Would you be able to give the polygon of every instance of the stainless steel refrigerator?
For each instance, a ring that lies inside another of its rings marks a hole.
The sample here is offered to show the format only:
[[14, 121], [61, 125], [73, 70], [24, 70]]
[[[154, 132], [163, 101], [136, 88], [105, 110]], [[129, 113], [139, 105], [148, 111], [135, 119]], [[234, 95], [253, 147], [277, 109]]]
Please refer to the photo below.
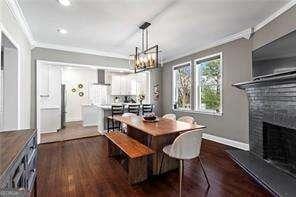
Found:
[[67, 85], [63, 84], [61, 86], [61, 129], [64, 129], [65, 127], [66, 111], [66, 86]]

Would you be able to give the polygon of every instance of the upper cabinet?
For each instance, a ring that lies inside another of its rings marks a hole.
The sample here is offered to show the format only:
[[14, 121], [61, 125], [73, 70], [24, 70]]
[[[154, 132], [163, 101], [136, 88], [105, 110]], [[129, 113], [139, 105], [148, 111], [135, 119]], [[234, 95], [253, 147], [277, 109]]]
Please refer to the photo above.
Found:
[[111, 81], [111, 95], [121, 95], [121, 76], [117, 75], [113, 75]]
[[112, 76], [111, 87], [111, 95], [137, 95], [137, 79], [136, 75], [132, 74], [128, 74], [130, 75], [114, 75]]
[[58, 107], [60, 106], [61, 96], [61, 69], [59, 66], [43, 65], [39, 69], [39, 81], [38, 79], [39, 87], [40, 103], [42, 107], [47, 107], [51, 106]]
[[49, 67], [51, 66], [45, 65], [39, 68], [40, 79], [39, 83], [40, 87], [39, 92], [41, 97], [49, 97]]

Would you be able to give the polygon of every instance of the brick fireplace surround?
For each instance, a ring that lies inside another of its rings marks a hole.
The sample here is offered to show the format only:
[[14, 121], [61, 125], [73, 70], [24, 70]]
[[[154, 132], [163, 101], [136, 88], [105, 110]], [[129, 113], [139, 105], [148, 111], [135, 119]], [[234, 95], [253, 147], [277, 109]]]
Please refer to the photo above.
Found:
[[[267, 123], [271, 125], [276, 125], [276, 128], [283, 128], [296, 134], [296, 73], [293, 74], [281, 75], [249, 82], [240, 83], [233, 86], [244, 90], [247, 94], [249, 102], [249, 139], [250, 151], [234, 150], [229, 150], [228, 152], [231, 157], [235, 161], [254, 178], [274, 195], [283, 196], [295, 196], [296, 192], [296, 176], [295, 172], [290, 172], [278, 165], [274, 163], [267, 161], [264, 154], [264, 144], [266, 144], [266, 137], [264, 138], [263, 130], [263, 125]], [[296, 142], [289, 140], [286, 142], [295, 143], [288, 146], [292, 147], [296, 147]], [[281, 144], [284, 139], [280, 139]]]

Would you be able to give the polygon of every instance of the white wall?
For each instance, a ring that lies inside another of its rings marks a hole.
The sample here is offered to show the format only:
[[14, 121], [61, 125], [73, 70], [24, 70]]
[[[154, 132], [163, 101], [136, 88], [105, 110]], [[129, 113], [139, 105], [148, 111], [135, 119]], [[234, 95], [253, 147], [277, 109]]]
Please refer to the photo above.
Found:
[[5, 33], [8, 37], [19, 50], [19, 91], [19, 128], [21, 129], [30, 128], [30, 120], [31, 98], [31, 47], [29, 42], [16, 19], [9, 9], [7, 4], [5, 0], [0, 0], [0, 31]]
[[14, 130], [18, 128], [18, 79], [17, 81], [18, 73], [18, 60], [17, 62], [18, 53], [16, 48], [4, 48], [4, 70], [3, 85], [4, 89], [3, 94], [4, 92], [3, 102], [4, 106], [3, 121], [3, 130]]
[[[75, 67], [63, 67], [62, 72], [62, 83], [66, 85], [66, 122], [75, 121], [80, 121], [82, 120], [81, 109], [81, 105], [86, 104], [90, 104], [89, 93], [89, 85], [97, 82], [97, 71], [94, 69], [90, 69]], [[84, 97], [80, 97], [77, 93], [81, 91], [84, 93]], [[83, 84], [83, 89], [79, 90], [78, 88], [78, 84]], [[72, 88], [76, 88], [76, 92], [72, 92]]]

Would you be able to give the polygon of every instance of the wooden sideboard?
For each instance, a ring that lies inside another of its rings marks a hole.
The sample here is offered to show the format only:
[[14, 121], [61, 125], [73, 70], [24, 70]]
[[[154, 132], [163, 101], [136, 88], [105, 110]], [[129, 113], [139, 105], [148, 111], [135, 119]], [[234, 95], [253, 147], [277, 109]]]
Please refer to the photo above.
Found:
[[37, 160], [37, 131], [32, 129], [28, 129], [24, 130], [10, 131], [0, 132], [0, 192], [20, 192], [25, 193], [29, 195], [36, 195], [35, 190], [35, 186], [37, 171], [36, 172]]

